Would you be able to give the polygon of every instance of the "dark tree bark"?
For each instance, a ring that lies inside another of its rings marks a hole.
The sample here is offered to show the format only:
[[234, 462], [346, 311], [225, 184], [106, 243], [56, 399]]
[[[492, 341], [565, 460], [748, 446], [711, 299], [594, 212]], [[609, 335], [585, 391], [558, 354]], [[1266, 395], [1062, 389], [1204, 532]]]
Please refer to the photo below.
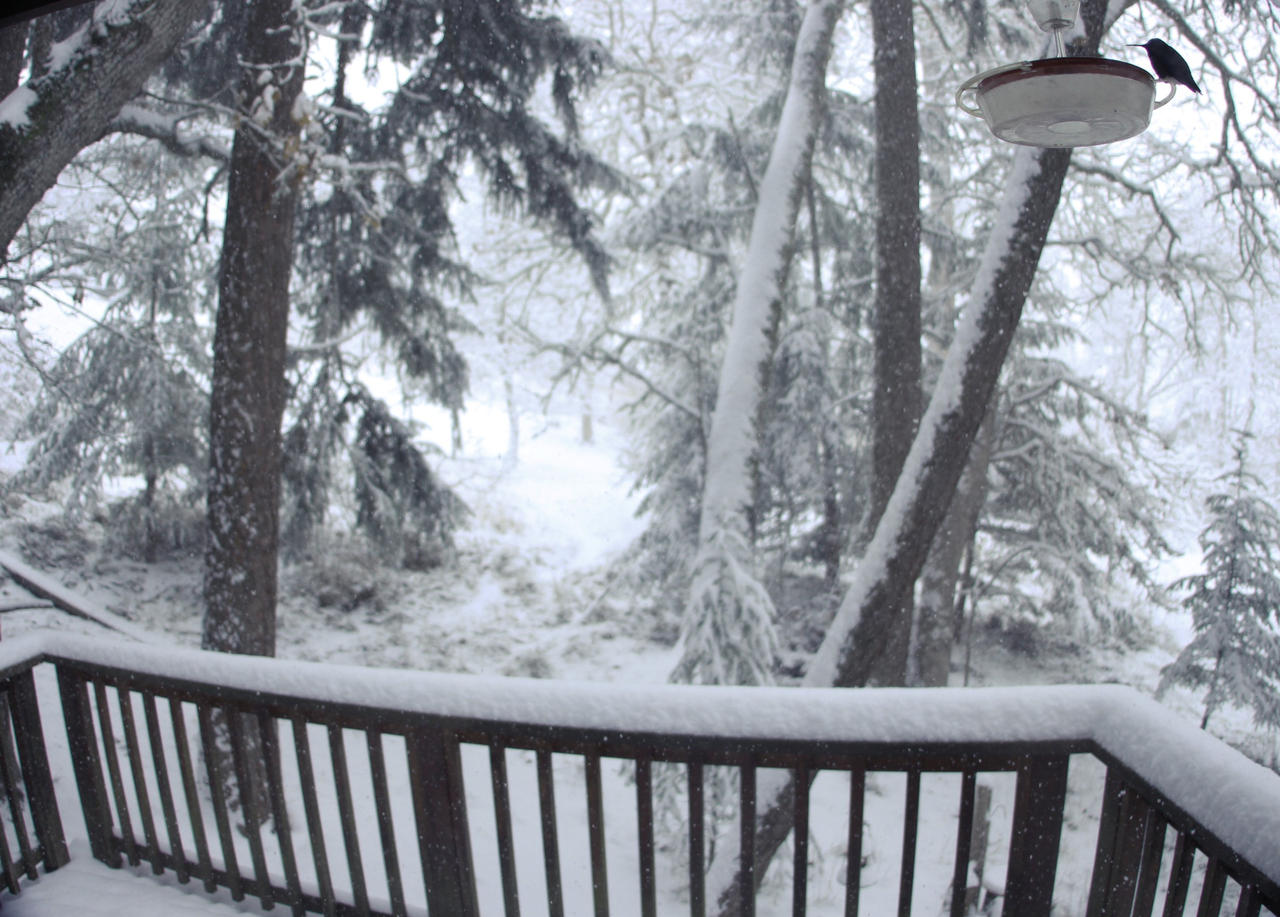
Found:
[[0, 98], [5, 97], [19, 85], [29, 27], [28, 23], [23, 22], [0, 27]]
[[285, 352], [298, 173], [289, 163], [300, 134], [292, 113], [303, 81], [303, 46], [292, 0], [265, 0], [255, 4], [241, 57], [245, 62], [238, 103], [242, 115], [233, 142], [219, 283], [219, 301], [215, 331], [210, 423], [210, 469], [202, 647], [214, 650], [263, 655], [274, 655], [281, 458], [281, 428], [285, 394]]
[[205, 4], [205, 0], [153, 0], [136, 4], [128, 21], [91, 31], [83, 48], [66, 65], [29, 81], [25, 87], [33, 93], [25, 126], [0, 125], [0, 260], [29, 213], [55, 181], [59, 173], [81, 149], [100, 138], [123, 105], [137, 94], [150, 74], [169, 55]]
[[[875, 120], [876, 254], [873, 316], [872, 476], [869, 508], [863, 524], [865, 533], [873, 531], [884, 511], [914, 439], [921, 408], [921, 292], [918, 93], [912, 4], [896, 0], [871, 0], [876, 87]], [[912, 595], [905, 593], [896, 614], [886, 621], [885, 648], [872, 675], [875, 684], [899, 685], [905, 682], [912, 612]]]
[[932, 543], [921, 578], [920, 600], [916, 611], [917, 621], [915, 651], [918, 684], [925, 686], [947, 686], [949, 677], [952, 651], [956, 634], [956, 590], [964, 555], [972, 540], [987, 493], [987, 477], [993, 445], [994, 419], [990, 411], [979, 431], [950, 507]]

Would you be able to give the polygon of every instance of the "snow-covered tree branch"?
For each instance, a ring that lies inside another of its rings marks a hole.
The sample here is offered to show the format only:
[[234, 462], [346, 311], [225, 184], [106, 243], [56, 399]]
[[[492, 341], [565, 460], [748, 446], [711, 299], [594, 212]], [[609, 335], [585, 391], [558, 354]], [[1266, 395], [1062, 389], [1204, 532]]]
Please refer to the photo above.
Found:
[[709, 436], [699, 527], [698, 552], [682, 635], [683, 651], [674, 678], [698, 683], [725, 680], [742, 683], [768, 683], [776, 645], [772, 601], [755, 580], [747, 514], [752, 497], [751, 471], [757, 449], [757, 420], [761, 405], [763, 372], [775, 346], [783, 292], [794, 249], [795, 225], [809, 173], [825, 92], [825, 77], [834, 31], [844, 6], [840, 0], [814, 0], [807, 7], [796, 44], [791, 74], [773, 149], [760, 186], [746, 257], [739, 277]]
[[47, 72], [14, 89], [0, 103], [0, 257], [5, 251], [30, 211], [52, 185], [61, 171], [82, 148], [100, 138], [123, 105], [136, 95], [148, 77], [171, 52], [205, 4], [203, 0], [135, 0], [131, 3], [101, 3], [90, 22], [60, 47], [58, 58]]

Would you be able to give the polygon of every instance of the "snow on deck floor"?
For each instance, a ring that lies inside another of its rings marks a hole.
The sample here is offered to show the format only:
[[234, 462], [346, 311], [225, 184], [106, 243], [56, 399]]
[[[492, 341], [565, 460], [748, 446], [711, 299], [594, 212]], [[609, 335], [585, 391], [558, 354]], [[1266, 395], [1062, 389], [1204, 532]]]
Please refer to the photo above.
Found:
[[180, 886], [172, 873], [155, 877], [148, 867], [112, 869], [92, 858], [86, 843], [72, 841], [70, 848], [72, 860], [69, 864], [34, 881], [24, 880], [22, 894], [13, 896], [6, 892], [0, 897], [5, 917], [186, 917], [237, 917], [266, 914], [253, 899], [234, 903], [225, 889], [209, 895], [197, 881]]

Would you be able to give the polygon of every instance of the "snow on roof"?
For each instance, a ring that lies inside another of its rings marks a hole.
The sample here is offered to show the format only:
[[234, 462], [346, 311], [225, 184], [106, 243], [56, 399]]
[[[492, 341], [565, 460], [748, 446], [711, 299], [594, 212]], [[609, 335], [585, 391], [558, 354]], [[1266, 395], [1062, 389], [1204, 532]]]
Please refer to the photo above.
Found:
[[613, 684], [419, 672], [229, 655], [45, 631], [0, 643], [0, 670], [38, 656], [58, 657], [167, 677], [298, 698], [471, 719], [644, 733], [886, 744], [1091, 742], [1131, 769], [1268, 876], [1280, 883], [1280, 778], [1134, 689], [1117, 685], [1078, 685], [981, 688], [848, 689]]

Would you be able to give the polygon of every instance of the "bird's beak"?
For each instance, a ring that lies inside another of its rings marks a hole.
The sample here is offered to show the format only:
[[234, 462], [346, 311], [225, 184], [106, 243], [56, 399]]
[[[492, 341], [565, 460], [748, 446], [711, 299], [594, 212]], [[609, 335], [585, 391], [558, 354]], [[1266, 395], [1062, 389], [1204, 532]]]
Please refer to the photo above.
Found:
[[1145, 47], [1145, 45], [1136, 43], [1126, 43], [1126, 46], [1135, 47]]

